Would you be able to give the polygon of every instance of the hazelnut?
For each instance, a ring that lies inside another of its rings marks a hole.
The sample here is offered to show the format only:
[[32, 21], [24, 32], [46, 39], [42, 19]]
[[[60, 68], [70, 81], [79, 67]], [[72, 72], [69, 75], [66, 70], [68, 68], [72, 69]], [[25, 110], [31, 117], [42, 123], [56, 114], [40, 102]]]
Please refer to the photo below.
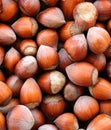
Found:
[[37, 15], [38, 12], [39, 14], [40, 8], [40, 1], [38, 0], [30, 0], [32, 1], [28, 0], [19, 0], [18, 5], [19, 3], [20, 10], [25, 14], [29, 16], [33, 16]]
[[52, 29], [44, 29], [38, 33], [36, 37], [36, 41], [38, 46], [43, 45], [49, 46], [55, 48], [53, 49], [57, 50], [58, 41], [59, 39], [57, 38], [59, 38], [56, 30]]
[[42, 99], [42, 94], [40, 89], [37, 83], [34, 79], [35, 78], [27, 78], [25, 82], [23, 84], [21, 89], [20, 90], [20, 100], [21, 104], [23, 104], [27, 106], [28, 108], [32, 109], [39, 105], [41, 103]]
[[1, 0], [2, 2], [2, 10], [0, 14], [0, 20], [4, 22], [10, 22], [10, 21], [14, 20], [14, 19], [18, 13], [19, 9], [17, 3], [13, 0]]
[[30, 39], [25, 39], [21, 41], [20, 46], [20, 52], [24, 55], [32, 55], [32, 56], [36, 55], [38, 47], [37, 46], [36, 42], [34, 40]]
[[99, 54], [89, 53], [85, 59], [85, 61], [89, 62], [90, 63], [96, 67], [99, 72], [102, 72], [106, 66], [106, 58], [104, 54], [102, 53]]
[[38, 49], [36, 57], [39, 65], [43, 70], [51, 70], [55, 69], [58, 65], [59, 61], [59, 56], [56, 50], [53, 48], [49, 46], [43, 45], [41, 45]]
[[44, 26], [50, 28], [58, 28], [62, 26], [64, 23], [65, 25], [65, 19], [63, 13], [61, 9], [57, 7], [51, 7], [49, 8], [48, 8], [40, 12], [37, 16], [37, 20]]
[[21, 59], [21, 55], [15, 48], [11, 47], [6, 53], [4, 59], [4, 64], [5, 68], [9, 70], [10, 72], [14, 72], [15, 67], [16, 65], [20, 60]]
[[33, 56], [25, 56], [23, 57], [22, 57], [16, 65], [15, 68], [15, 74], [19, 77], [23, 79], [25, 79], [35, 75], [38, 71], [38, 66], [36, 58]]
[[37, 81], [42, 91], [48, 94], [56, 94], [61, 91], [64, 86], [66, 82], [66, 78], [65, 78], [64, 74], [59, 71], [53, 70], [55, 71], [49, 71], [44, 73], [40, 76], [38, 77]]
[[91, 64], [87, 62], [76, 62], [72, 64], [71, 64], [66, 67], [66, 71], [67, 75], [70, 80], [71, 81], [75, 84], [80, 86], [84, 86], [89, 87], [87, 86], [95, 85], [97, 83], [98, 79], [98, 70]]
[[[78, 130], [79, 128], [78, 120], [77, 120], [76, 116], [72, 113], [64, 113], [59, 116], [54, 120], [55, 125], [61, 130]], [[67, 124], [67, 125], [66, 126], [66, 124]]]
[[69, 81], [65, 86], [63, 90], [63, 94], [65, 99], [68, 101], [74, 101], [81, 95], [82, 95], [84, 90], [83, 87], [78, 86]]
[[37, 130], [39, 128], [37, 127], [41, 127], [40, 126], [45, 124], [45, 117], [43, 113], [41, 112], [43, 111], [41, 111], [37, 108], [33, 109], [32, 108], [31, 112], [34, 118], [34, 124], [31, 130]]
[[93, 3], [89, 2], [82, 2], [78, 4], [77, 5], [73, 10], [73, 17], [75, 21], [75, 23], [78, 28], [78, 31], [79, 29], [82, 33], [83, 32], [90, 28], [91, 27], [93, 27], [96, 23], [97, 18], [98, 16], [98, 12], [96, 8]]
[[10, 87], [13, 93], [13, 97], [19, 97], [20, 91], [21, 88], [23, 84], [23, 80], [21, 80], [18, 76], [13, 74], [14, 75], [10, 75], [6, 80], [7, 85]]
[[0, 98], [1, 96], [0, 101], [0, 105], [5, 105], [11, 100], [12, 96], [12, 91], [9, 86], [5, 83], [1, 81], [0, 82], [0, 91], [1, 89], [0, 94]]
[[[79, 61], [85, 59], [85, 58], [87, 54], [88, 49], [87, 44], [86, 38], [85, 38], [84, 34], [79, 34], [75, 35], [66, 40], [64, 44], [64, 48], [68, 54], [68, 55], [71, 59], [73, 61]], [[82, 56], [81, 54], [82, 52]]]
[[98, 11], [98, 19], [99, 21], [103, 21], [107, 20], [111, 18], [111, 1], [109, 0], [101, 0], [103, 1], [99, 0], [96, 0], [94, 3], [94, 4]]
[[69, 0], [61, 0], [60, 4], [60, 8], [61, 8], [67, 21], [72, 20], [73, 20], [73, 10], [76, 6], [78, 4], [82, 2], [84, 2], [84, 0], [76, 0], [76, 1], [74, 0], [70, 0], [70, 3]]
[[65, 68], [69, 65], [73, 63], [73, 62], [69, 57], [65, 49], [63, 48], [61, 48], [58, 53], [59, 55], [59, 60], [58, 69], [63, 72], [65, 72]]
[[35, 35], [38, 30], [38, 24], [36, 20], [32, 17], [24, 16], [25, 17], [21, 17], [14, 22], [11, 26], [16, 33], [16, 34], [22, 38], [31, 38]]
[[108, 31], [100, 27], [93, 27], [89, 28], [87, 35], [87, 39], [89, 48], [93, 53], [99, 54], [105, 52], [108, 47], [109, 47], [111, 39], [110, 40], [110, 36], [108, 32]]
[[108, 80], [101, 77], [100, 78], [99, 76], [98, 81], [95, 85], [89, 87], [89, 91], [92, 96], [97, 99], [102, 100], [106, 100], [111, 99], [111, 84]]
[[17, 130], [29, 130], [33, 127], [34, 123], [34, 119], [32, 113], [31, 112], [26, 106], [22, 105], [17, 105], [10, 111], [9, 111], [6, 117], [8, 130], [16, 129]]
[[44, 96], [43, 100], [41, 104], [41, 108], [43, 112], [47, 117], [48, 118], [53, 120], [54, 119], [58, 116], [62, 114], [64, 111], [66, 107], [66, 103], [62, 96], [58, 94], [56, 95], [48, 95]]
[[[96, 116], [88, 125], [86, 129], [87, 130], [109, 130], [111, 127], [111, 117], [105, 114], [100, 114]], [[105, 121], [106, 121], [106, 122], [105, 123]]]
[[16, 40], [16, 35], [12, 29], [11, 27], [6, 24], [0, 23], [0, 45], [7, 46], [12, 45]]
[[99, 111], [99, 105], [97, 101], [92, 97], [91, 96], [83, 95], [84, 96], [80, 96], [76, 101], [74, 105], [74, 112], [75, 114], [80, 120], [85, 121], [92, 119], [96, 114], [97, 116], [97, 114]]

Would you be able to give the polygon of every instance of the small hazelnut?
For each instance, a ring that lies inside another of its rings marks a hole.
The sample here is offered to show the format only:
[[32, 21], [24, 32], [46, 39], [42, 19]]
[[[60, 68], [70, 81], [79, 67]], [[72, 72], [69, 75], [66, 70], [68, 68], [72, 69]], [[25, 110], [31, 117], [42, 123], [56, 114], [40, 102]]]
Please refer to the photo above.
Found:
[[[88, 125], [86, 129], [87, 130], [110, 130], [111, 126], [111, 117], [106, 114], [98, 114]], [[105, 123], [105, 121], [106, 121], [106, 122]]]
[[25, 82], [23, 84], [21, 89], [20, 90], [20, 100], [21, 104], [23, 104], [27, 106], [28, 108], [32, 109], [39, 105], [41, 103], [42, 99], [42, 93], [40, 89], [40, 88], [37, 83], [34, 79], [35, 78], [27, 78]]
[[37, 20], [44, 26], [50, 28], [58, 28], [62, 26], [64, 23], [65, 25], [65, 19], [63, 13], [61, 9], [57, 7], [51, 7], [49, 8], [48, 8], [40, 12], [37, 16]]
[[99, 76], [98, 81], [95, 85], [89, 87], [89, 91], [92, 96], [97, 99], [102, 100], [106, 100], [111, 99], [111, 84], [108, 80], [101, 77], [100, 78]]
[[58, 41], [59, 39], [57, 38], [59, 38], [57, 33], [56, 30], [52, 29], [44, 29], [38, 33], [36, 37], [36, 41], [38, 46], [43, 45], [49, 46], [55, 48], [53, 49], [57, 50]]
[[62, 114], [64, 111], [66, 107], [66, 103], [64, 99], [61, 95], [57, 94], [58, 95], [48, 95], [44, 96], [43, 100], [41, 104], [41, 109], [43, 112], [47, 117], [48, 118], [53, 120], [54, 119], [58, 116]]
[[11, 27], [6, 24], [0, 23], [0, 45], [7, 46], [12, 45], [16, 40], [16, 35], [14, 31], [13, 31]]
[[[84, 34], [79, 34], [75, 35], [67, 39], [64, 44], [64, 48], [66, 51], [68, 55], [72, 61], [79, 61], [85, 59], [85, 58], [87, 54], [88, 49], [87, 44], [87, 42]], [[82, 52], [82, 56], [81, 54]]]
[[32, 56], [36, 55], [38, 47], [37, 46], [36, 42], [34, 40], [30, 39], [25, 39], [21, 41], [20, 44], [20, 52], [24, 55], [32, 55]]
[[84, 61], [80, 62], [76, 62], [67, 66], [66, 69], [66, 73], [68, 77], [70, 80], [71, 81], [75, 84], [80, 86], [84, 86], [89, 87], [87, 86], [95, 85], [97, 83], [98, 79], [98, 70], [91, 64], [87, 62], [83, 62]]
[[66, 100], [71, 102], [76, 100], [80, 95], [82, 95], [84, 90], [83, 87], [78, 86], [69, 81], [65, 86], [63, 91], [63, 95]]
[[89, 28], [87, 35], [87, 40], [89, 48], [93, 53], [99, 54], [105, 52], [106, 50], [109, 46], [111, 41], [110, 36], [107, 30], [103, 29], [104, 28], [94, 26], [94, 27]]
[[20, 10], [25, 14], [29, 16], [33, 16], [37, 15], [38, 12], [39, 14], [40, 8], [40, 1], [38, 0], [30, 0], [32, 1], [28, 0], [19, 0], [18, 5], [19, 3]]
[[0, 105], [5, 105], [11, 100], [12, 96], [12, 91], [9, 86], [5, 83], [1, 81], [0, 82], [0, 98], [1, 96], [0, 101]]
[[17, 105], [10, 111], [9, 111], [6, 117], [7, 122], [7, 126], [8, 130], [16, 129], [17, 130], [29, 130], [33, 127], [34, 123], [34, 119], [32, 113], [31, 112], [26, 106], [22, 105]]
[[85, 121], [92, 119], [96, 114], [97, 116], [97, 114], [99, 111], [99, 105], [97, 101], [93, 97], [85, 95], [81, 96], [76, 100], [76, 101], [74, 105], [74, 108], [73, 109], [75, 114], [80, 120]]
[[59, 56], [56, 50], [53, 48], [49, 46], [43, 45], [41, 45], [38, 49], [36, 57], [39, 65], [43, 70], [51, 70], [55, 69], [58, 65], [59, 61]]
[[66, 78], [65, 78], [64, 74], [59, 71], [53, 70], [55, 71], [49, 71], [44, 73], [39, 77], [38, 77], [37, 81], [42, 91], [48, 94], [56, 94], [61, 91], [64, 86], [66, 82]]
[[0, 14], [0, 20], [4, 22], [9, 22], [13, 20], [16, 16], [18, 13], [19, 9], [17, 3], [13, 0], [1, 0], [2, 2], [2, 10]]
[[14, 72], [15, 67], [18, 62], [20, 61], [21, 57], [21, 55], [15, 48], [11, 47], [6, 53], [4, 58], [4, 62], [3, 62], [6, 69], [10, 71], [10, 72]]
[[38, 29], [38, 24], [36, 20], [32, 17], [24, 16], [25, 17], [21, 17], [14, 22], [11, 26], [16, 33], [16, 34], [22, 38], [31, 38], [37, 33]]
[[38, 71], [38, 66], [36, 58], [33, 56], [25, 56], [23, 57], [22, 57], [16, 65], [15, 68], [15, 73], [19, 78], [24, 79], [28, 78], [35, 75]]
[[72, 113], [64, 113], [59, 116], [54, 120], [54, 124], [61, 130], [78, 130], [79, 128], [78, 120], [77, 120], [76, 116]]

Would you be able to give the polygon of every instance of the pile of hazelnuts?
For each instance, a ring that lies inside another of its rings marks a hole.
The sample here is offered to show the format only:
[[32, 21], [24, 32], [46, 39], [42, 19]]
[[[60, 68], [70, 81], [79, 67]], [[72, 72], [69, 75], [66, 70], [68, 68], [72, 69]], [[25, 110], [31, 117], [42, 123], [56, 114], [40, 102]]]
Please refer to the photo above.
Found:
[[111, 130], [111, 0], [0, 0], [0, 130]]

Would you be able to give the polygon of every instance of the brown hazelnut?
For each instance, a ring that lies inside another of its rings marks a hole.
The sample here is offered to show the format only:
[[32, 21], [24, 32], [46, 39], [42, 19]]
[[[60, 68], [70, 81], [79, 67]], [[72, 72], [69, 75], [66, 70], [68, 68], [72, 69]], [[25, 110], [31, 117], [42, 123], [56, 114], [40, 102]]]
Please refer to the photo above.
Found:
[[55, 48], [53, 49], [57, 50], [58, 42], [59, 39], [57, 38], [59, 38], [56, 30], [52, 29], [44, 29], [38, 33], [36, 37], [36, 41], [38, 46], [43, 45], [49, 46]]
[[17, 130], [21, 130], [19, 129], [24, 130], [29, 130], [33, 127], [34, 123], [34, 119], [32, 113], [31, 112], [26, 106], [22, 105], [17, 105], [10, 111], [9, 111], [6, 117], [8, 130], [16, 129]]
[[89, 91], [92, 96], [97, 99], [102, 100], [106, 100], [111, 99], [111, 84], [108, 80], [101, 77], [100, 78], [99, 76], [98, 81], [95, 85], [89, 87]]
[[0, 45], [7, 46], [12, 45], [16, 40], [16, 35], [14, 31], [13, 31], [11, 27], [6, 24], [0, 23]]
[[18, 5], [19, 3], [20, 10], [25, 14], [29, 16], [33, 16], [37, 15], [38, 12], [39, 14], [40, 8], [40, 1], [38, 0], [30, 0], [32, 1], [28, 0], [19, 0]]
[[4, 58], [4, 62], [3, 62], [6, 69], [10, 71], [10, 72], [14, 72], [15, 67], [18, 62], [20, 61], [21, 57], [20, 53], [14, 48], [12, 46], [6, 53]]
[[[86, 129], [87, 130], [109, 130], [111, 127], [111, 117], [106, 114], [98, 114], [88, 125]], [[106, 122], [105, 123], [105, 121], [106, 121]]]
[[65, 25], [65, 19], [63, 13], [61, 9], [57, 7], [51, 7], [49, 8], [48, 8], [40, 12], [37, 16], [37, 20], [44, 26], [50, 28], [58, 28], [62, 26], [64, 23]]
[[41, 108], [43, 112], [47, 117], [48, 118], [52, 120], [55, 119], [55, 118], [63, 113], [66, 107], [66, 103], [64, 99], [61, 95], [57, 94], [58, 95], [48, 95], [44, 96], [43, 100], [41, 104]]
[[1, 0], [2, 2], [2, 10], [0, 14], [0, 20], [4, 22], [8, 22], [14, 20], [14, 19], [16, 16], [19, 10], [17, 3], [13, 0]]
[[41, 110], [40, 110], [37, 108], [33, 109], [32, 108], [31, 112], [34, 118], [34, 124], [31, 130], [37, 130], [39, 126], [46, 124], [45, 123], [45, 117]]
[[32, 109], [36, 107], [37, 105], [38, 107], [42, 100], [42, 93], [39, 86], [38, 85], [34, 78], [27, 78], [23, 85], [22, 84], [22, 88], [20, 90], [20, 100], [21, 104], [23, 104], [27, 106], [28, 108]]
[[25, 17], [21, 17], [14, 22], [11, 26], [16, 33], [16, 34], [22, 38], [31, 38], [37, 33], [38, 29], [38, 24], [36, 20], [32, 17], [24, 16]]
[[15, 68], [15, 74], [19, 77], [23, 79], [25, 79], [35, 75], [38, 71], [38, 66], [36, 58], [33, 56], [25, 56], [23, 57], [22, 57], [16, 65]]
[[55, 119], [54, 122], [57, 127], [61, 130], [78, 130], [79, 128], [78, 120], [77, 120], [76, 116], [72, 113], [64, 113], [62, 114]]
[[71, 64], [66, 67], [66, 71], [67, 75], [70, 80], [71, 81], [75, 84], [80, 86], [84, 86], [89, 87], [87, 86], [95, 85], [97, 83], [98, 79], [98, 70], [91, 64], [87, 62], [76, 62], [72, 64]]
[[75, 114], [80, 120], [85, 121], [92, 119], [96, 114], [97, 116], [97, 114], [99, 111], [99, 105], [97, 101], [97, 100], [90, 96], [84, 95], [82, 96], [80, 96], [76, 101], [74, 105], [74, 112]]
[[38, 77], [37, 81], [42, 91], [48, 94], [56, 94], [60, 92], [64, 86], [66, 82], [66, 78], [65, 78], [64, 74], [59, 71], [53, 70], [55, 71], [49, 71], [44, 73], [39, 77]]
[[111, 18], [111, 1], [109, 0], [96, 0], [94, 3], [94, 4], [98, 11], [98, 19], [99, 21], [103, 21], [107, 20]]
[[36, 42], [34, 40], [30, 39], [25, 39], [21, 41], [20, 46], [20, 52], [24, 55], [32, 55], [32, 56], [36, 55], [38, 47], [37, 46]]
[[1, 81], [0, 82], [0, 91], [1, 89], [0, 94], [0, 98], [1, 96], [0, 101], [0, 105], [5, 105], [11, 100], [12, 96], [12, 91], [9, 86], [5, 83]]
[[105, 52], [108, 47], [109, 47], [111, 39], [110, 40], [110, 36], [108, 32], [108, 31], [100, 27], [94, 27], [96, 26], [89, 28], [87, 35], [87, 40], [89, 48], [93, 53], [99, 54]]
[[39, 65], [43, 70], [51, 70], [55, 69], [58, 65], [59, 61], [59, 56], [56, 50], [53, 48], [49, 46], [43, 45], [41, 45], [38, 49], [36, 57]]
[[75, 35], [67, 39], [64, 44], [64, 48], [66, 51], [68, 55], [72, 61], [79, 61], [85, 59], [85, 58], [87, 54], [88, 49], [87, 44], [87, 42], [84, 34], [79, 34]]

